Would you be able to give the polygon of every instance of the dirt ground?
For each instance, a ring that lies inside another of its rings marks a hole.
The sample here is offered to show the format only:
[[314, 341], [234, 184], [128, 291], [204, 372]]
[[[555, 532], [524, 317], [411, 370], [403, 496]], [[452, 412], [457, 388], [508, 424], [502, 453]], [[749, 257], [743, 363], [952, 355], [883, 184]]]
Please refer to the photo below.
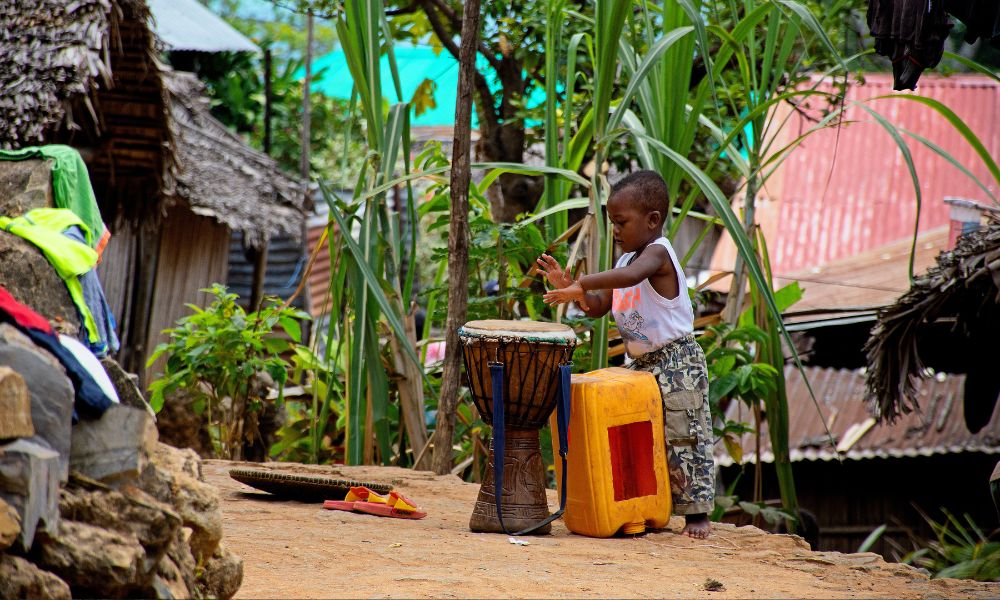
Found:
[[[560, 521], [554, 522], [552, 535], [523, 537], [530, 545], [513, 545], [505, 535], [471, 533], [467, 526], [479, 487], [452, 476], [440, 476], [396, 468], [364, 467], [326, 467], [276, 463], [258, 464], [205, 461], [203, 468], [207, 481], [219, 488], [224, 516], [224, 543], [244, 559], [244, 581], [236, 598], [380, 598], [384, 597], [489, 598], [613, 597], [722, 598], [1000, 598], [1000, 585], [950, 580], [933, 580], [911, 567], [885, 562], [878, 555], [811, 552], [805, 542], [794, 536], [767, 534], [756, 528], [719, 524], [709, 539], [696, 541], [677, 535], [683, 522], [674, 517], [668, 529], [634, 538], [594, 539], [570, 533]], [[424, 520], [401, 520], [322, 509], [320, 505], [280, 500], [230, 479], [227, 471], [234, 466], [389, 483], [429, 513]], [[706, 591], [706, 581], [719, 581], [723, 590]], [[559, 505], [555, 493], [550, 491], [550, 507]]]

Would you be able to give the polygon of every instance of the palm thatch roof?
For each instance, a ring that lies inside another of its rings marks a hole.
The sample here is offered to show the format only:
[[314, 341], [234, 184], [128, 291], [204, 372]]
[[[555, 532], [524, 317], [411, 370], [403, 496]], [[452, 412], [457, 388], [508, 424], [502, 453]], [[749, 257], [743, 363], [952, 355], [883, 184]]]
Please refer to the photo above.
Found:
[[304, 190], [298, 181], [284, 174], [273, 159], [249, 146], [210, 114], [209, 102], [204, 93], [204, 85], [192, 74], [163, 69], [162, 73], [170, 101], [170, 124], [178, 153], [177, 195], [185, 199], [195, 214], [211, 217], [237, 231], [243, 231], [245, 243], [258, 247], [273, 234], [285, 234], [297, 240], [301, 236], [305, 197]]
[[34, 1], [0, 0], [0, 90], [0, 147], [13, 148], [50, 143], [64, 143], [78, 148], [85, 158], [105, 220], [113, 226], [120, 220], [149, 222], [153, 228], [171, 199], [176, 167], [173, 144], [167, 121], [165, 92], [158, 74], [157, 41], [149, 26], [151, 14], [144, 0], [40, 0]]
[[[1000, 222], [994, 219], [986, 228], [963, 236], [953, 250], [941, 252], [936, 265], [914, 281], [910, 290], [895, 303], [881, 311], [865, 347], [868, 363], [866, 394], [878, 419], [891, 422], [912, 411], [920, 411], [916, 384], [926, 369], [920, 355], [919, 341], [926, 327], [937, 322], [953, 320], [955, 330], [963, 337], [981, 333], [985, 324], [1000, 323]], [[954, 352], [962, 352], [962, 348], [956, 347]]]
[[0, 0], [0, 148], [14, 148], [45, 143], [66, 143], [82, 150], [105, 220], [110, 224], [123, 219], [155, 228], [168, 207], [180, 200], [198, 214], [210, 216], [235, 230], [242, 231], [251, 245], [259, 245], [274, 233], [299, 234], [303, 216], [304, 195], [298, 182], [280, 172], [273, 160], [252, 149], [210, 116], [198, 81], [175, 73], [157, 59], [159, 42], [150, 26], [152, 18], [145, 0]]
[[13, 148], [41, 142], [49, 130], [61, 124], [72, 115], [72, 100], [79, 95], [83, 97], [95, 121], [97, 117], [91, 99], [99, 84], [111, 85], [109, 48], [112, 18], [114, 14], [110, 0], [82, 0], [70, 3], [63, 0], [38, 0], [31, 2], [0, 0], [0, 82], [3, 93], [0, 97], [0, 148]]

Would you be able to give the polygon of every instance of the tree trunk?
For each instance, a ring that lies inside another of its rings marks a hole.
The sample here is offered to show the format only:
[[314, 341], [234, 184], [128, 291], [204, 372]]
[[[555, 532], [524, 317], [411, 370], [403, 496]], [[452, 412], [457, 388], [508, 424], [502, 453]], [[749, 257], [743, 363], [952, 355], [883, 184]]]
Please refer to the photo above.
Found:
[[480, 15], [480, 0], [469, 0], [464, 6], [462, 21], [459, 79], [458, 83], [451, 177], [451, 218], [449, 230], [449, 263], [448, 267], [449, 289], [446, 328], [446, 352], [438, 410], [433, 459], [433, 470], [440, 475], [450, 473], [452, 466], [452, 443], [461, 369], [461, 348], [457, 330], [465, 321], [467, 310], [469, 224], [468, 219], [469, 207], [471, 112], [476, 49], [479, 35]]
[[[544, 178], [507, 173], [500, 176], [487, 192], [493, 220], [500, 223], [512, 223], [519, 214], [534, 211], [544, 190]], [[488, 120], [480, 118], [480, 138], [477, 144], [477, 154], [486, 162], [499, 162], [522, 163], [524, 159], [525, 132], [522, 125], [514, 124], [495, 124]]]
[[[518, 100], [525, 94], [525, 82], [523, 64], [514, 55], [515, 48], [503, 37], [498, 48], [487, 48], [479, 42], [478, 25], [476, 38], [470, 41], [473, 55], [479, 51], [496, 72], [501, 84], [502, 96], [498, 105], [487, 80], [483, 74], [473, 70], [468, 89], [474, 90], [478, 98], [476, 106], [479, 118], [480, 138], [477, 144], [477, 157], [488, 162], [523, 162], [525, 147], [525, 128], [517, 113]], [[493, 219], [498, 222], [512, 222], [517, 215], [535, 209], [544, 187], [543, 178], [504, 173], [488, 191]], [[465, 9], [471, 5], [466, 1], [460, 13], [452, 9], [448, 3], [432, 0], [414, 0], [422, 7], [437, 38], [446, 49], [461, 62], [462, 48], [466, 47], [466, 30]], [[461, 27], [461, 49], [453, 40]], [[456, 110], [456, 128], [461, 124]]]
[[[480, 138], [477, 144], [478, 153], [484, 161], [520, 163], [524, 161], [526, 137], [524, 123], [518, 119], [516, 104], [524, 96], [525, 85], [522, 63], [511, 55], [512, 51], [507, 45], [500, 45], [504, 55], [499, 61], [498, 75], [503, 91], [499, 111], [500, 119], [490, 118], [480, 112]], [[544, 178], [508, 173], [500, 176], [497, 183], [489, 188], [488, 195], [491, 206], [491, 214], [495, 222], [514, 222], [517, 215], [535, 210], [544, 189]], [[492, 96], [483, 97], [487, 91], [478, 86], [479, 105], [492, 107]]]

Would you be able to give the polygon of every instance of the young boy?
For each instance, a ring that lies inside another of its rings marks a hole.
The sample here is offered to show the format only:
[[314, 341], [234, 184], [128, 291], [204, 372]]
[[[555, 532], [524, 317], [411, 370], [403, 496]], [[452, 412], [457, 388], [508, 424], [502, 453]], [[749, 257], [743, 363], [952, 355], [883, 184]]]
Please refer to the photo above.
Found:
[[624, 253], [612, 270], [591, 274], [574, 281], [552, 256], [544, 255], [538, 260], [539, 270], [555, 288], [544, 295], [545, 303], [558, 304], [575, 301], [589, 317], [600, 317], [611, 311], [632, 361], [628, 367], [651, 372], [659, 382], [664, 404], [665, 432], [669, 448], [668, 464], [674, 512], [685, 516], [686, 522], [682, 534], [699, 539], [709, 537], [710, 525], [707, 513], [714, 508], [715, 467], [712, 450], [713, 443], [708, 394], [708, 379], [704, 353], [693, 337], [693, 312], [684, 275], [671, 244], [661, 233], [668, 205], [668, 193], [664, 180], [656, 172], [645, 170], [627, 175], [614, 186], [607, 207], [615, 241]]

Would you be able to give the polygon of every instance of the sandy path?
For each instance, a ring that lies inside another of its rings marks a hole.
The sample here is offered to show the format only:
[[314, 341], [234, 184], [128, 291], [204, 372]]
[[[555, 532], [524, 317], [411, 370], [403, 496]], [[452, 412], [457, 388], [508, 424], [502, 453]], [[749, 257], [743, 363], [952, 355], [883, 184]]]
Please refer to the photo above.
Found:
[[[224, 518], [224, 543], [244, 559], [244, 582], [237, 598], [508, 597], [531, 598], [568, 597], [859, 598], [1000, 597], [1000, 584], [982, 584], [953, 580], [932, 580], [910, 567], [885, 562], [875, 554], [812, 553], [798, 537], [767, 534], [755, 528], [720, 525], [708, 540], [696, 541], [677, 535], [682, 521], [674, 519], [669, 530], [634, 538], [594, 539], [572, 534], [557, 520], [551, 536], [525, 537], [531, 545], [520, 546], [509, 543], [506, 536], [470, 533], [467, 523], [479, 488], [451, 476], [439, 476], [395, 468], [363, 467], [322, 467], [281, 463], [256, 464], [204, 461], [204, 477], [220, 489]], [[430, 513], [424, 520], [410, 521], [320, 509], [320, 505], [278, 500], [228, 478], [228, 468], [238, 466], [390, 483]], [[724, 591], [705, 592], [704, 585], [709, 577], [723, 583]], [[550, 492], [550, 505], [557, 505], [555, 494]]]

